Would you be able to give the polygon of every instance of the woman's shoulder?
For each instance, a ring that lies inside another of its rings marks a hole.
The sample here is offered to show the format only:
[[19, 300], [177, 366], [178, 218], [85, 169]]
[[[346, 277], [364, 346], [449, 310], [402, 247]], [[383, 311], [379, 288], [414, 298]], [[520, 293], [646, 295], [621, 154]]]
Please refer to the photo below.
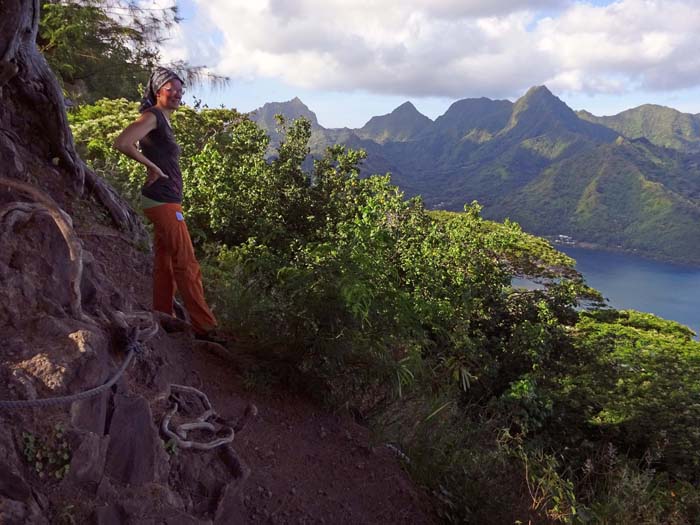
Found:
[[151, 107], [145, 109], [142, 113], [143, 116], [148, 116], [145, 118], [156, 118], [156, 120], [161, 120], [159, 119], [164, 118], [164, 116], [160, 110], [155, 106], [151, 106]]
[[160, 109], [154, 106], [146, 109], [142, 114], [142, 118], [150, 120], [151, 124], [154, 128], [161, 128], [165, 129], [169, 127], [167, 119]]
[[151, 111], [152, 108], [148, 108], [141, 113], [141, 120], [146, 121], [155, 121], [159, 120], [158, 117], [158, 111]]

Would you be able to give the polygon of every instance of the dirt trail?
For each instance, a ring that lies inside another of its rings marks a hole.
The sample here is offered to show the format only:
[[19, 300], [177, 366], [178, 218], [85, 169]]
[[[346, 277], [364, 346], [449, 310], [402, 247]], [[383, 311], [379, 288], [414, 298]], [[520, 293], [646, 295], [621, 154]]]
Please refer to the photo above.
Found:
[[[208, 352], [205, 345], [197, 345], [190, 353], [186, 348], [168, 358], [171, 362], [189, 384], [205, 391], [216, 410], [225, 418], [237, 418], [243, 413], [247, 404], [254, 403], [260, 413], [235, 439], [234, 448], [251, 469], [251, 473], [238, 498], [227, 505], [228, 523], [364, 523], [389, 524], [433, 522], [426, 497], [413, 485], [390, 449], [381, 445], [372, 447], [367, 429], [355, 423], [350, 417], [331, 414], [297, 395], [277, 391], [263, 396], [245, 390], [237, 370], [221, 358]], [[182, 451], [182, 455], [199, 453]]]

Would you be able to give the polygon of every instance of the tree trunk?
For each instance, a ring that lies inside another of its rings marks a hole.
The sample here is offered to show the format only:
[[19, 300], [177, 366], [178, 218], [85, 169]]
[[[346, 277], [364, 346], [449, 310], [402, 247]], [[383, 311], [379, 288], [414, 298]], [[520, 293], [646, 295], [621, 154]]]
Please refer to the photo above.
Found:
[[107, 209], [116, 226], [126, 231], [135, 239], [145, 238], [143, 226], [137, 216], [113, 189], [85, 165], [76, 152], [74, 142], [68, 125], [63, 96], [56, 78], [36, 46], [40, 9], [40, 0], [0, 0], [0, 175], [39, 185], [64, 207], [87, 191], [92, 193], [98, 202]]

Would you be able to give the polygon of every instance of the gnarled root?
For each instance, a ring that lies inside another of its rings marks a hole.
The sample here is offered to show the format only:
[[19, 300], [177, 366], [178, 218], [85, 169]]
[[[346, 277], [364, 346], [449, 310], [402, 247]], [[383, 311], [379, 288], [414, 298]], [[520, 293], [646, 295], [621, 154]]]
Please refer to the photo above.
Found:
[[74, 317], [92, 324], [92, 320], [82, 312], [82, 304], [80, 287], [83, 268], [82, 245], [73, 228], [71, 219], [56, 203], [51, 197], [39, 189], [27, 183], [4, 177], [0, 177], [0, 186], [7, 186], [20, 193], [36, 201], [34, 205], [23, 202], [15, 202], [4, 207], [0, 213], [0, 220], [5, 219], [9, 220], [11, 225], [17, 220], [11, 215], [15, 212], [31, 214], [41, 211], [48, 213], [52, 218], [63, 236], [69, 250], [70, 264], [70, 283], [71, 297], [70, 301], [71, 311]]

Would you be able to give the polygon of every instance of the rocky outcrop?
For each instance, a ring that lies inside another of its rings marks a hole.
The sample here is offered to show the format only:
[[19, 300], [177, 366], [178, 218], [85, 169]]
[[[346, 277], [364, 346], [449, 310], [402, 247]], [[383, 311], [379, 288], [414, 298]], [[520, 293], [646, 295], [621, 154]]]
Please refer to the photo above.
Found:
[[153, 416], [147, 400], [139, 396], [130, 396], [118, 394], [113, 397], [114, 408], [109, 431], [110, 437], [106, 467], [106, 473], [114, 480], [125, 485], [142, 485], [149, 482], [161, 481], [167, 470], [168, 457], [164, 450], [156, 428], [153, 423]]
[[0, 523], [8, 525], [30, 525], [48, 524], [48, 522], [30, 487], [21, 476], [16, 473], [14, 467], [5, 463], [0, 463], [0, 471], [2, 475], [0, 479]]

